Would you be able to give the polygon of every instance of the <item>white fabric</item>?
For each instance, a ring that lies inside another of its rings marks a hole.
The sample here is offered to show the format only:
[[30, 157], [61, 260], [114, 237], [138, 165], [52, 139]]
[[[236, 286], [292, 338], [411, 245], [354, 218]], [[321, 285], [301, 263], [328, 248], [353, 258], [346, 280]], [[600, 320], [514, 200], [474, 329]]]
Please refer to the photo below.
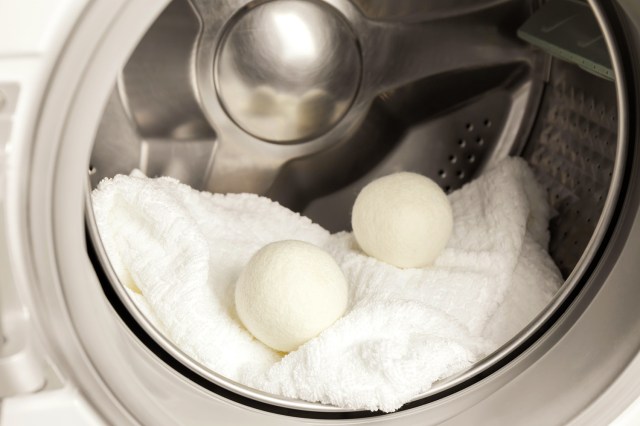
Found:
[[[172, 179], [119, 176], [104, 180], [93, 193], [93, 206], [103, 242], [117, 274], [125, 285], [142, 293], [131, 293], [142, 309], [152, 314], [157, 326], [186, 353], [225, 377], [271, 393], [349, 408], [392, 411], [431, 386], [436, 381], [463, 370], [499, 346], [528, 323], [550, 299], [563, 280], [546, 251], [550, 211], [544, 195], [524, 160], [508, 159], [450, 196], [455, 223], [451, 239], [433, 266], [421, 269], [399, 269], [362, 254], [350, 233], [331, 234], [316, 224], [268, 199], [250, 194], [215, 195], [194, 190]], [[233, 303], [233, 286], [247, 260], [266, 243], [288, 239], [304, 240], [331, 252], [346, 275], [350, 289], [348, 313], [319, 336], [284, 357], [255, 340], [238, 322]]]

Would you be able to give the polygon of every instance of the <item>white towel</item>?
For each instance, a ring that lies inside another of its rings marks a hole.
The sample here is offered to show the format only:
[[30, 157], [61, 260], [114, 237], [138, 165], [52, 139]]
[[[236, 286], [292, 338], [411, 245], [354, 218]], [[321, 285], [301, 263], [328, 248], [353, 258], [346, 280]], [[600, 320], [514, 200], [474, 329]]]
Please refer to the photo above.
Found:
[[[448, 245], [432, 267], [402, 270], [370, 258], [360, 251], [350, 233], [331, 234], [318, 225], [268, 199], [250, 194], [223, 195], [198, 192], [169, 178], [150, 179], [136, 175], [105, 179], [93, 193], [93, 207], [103, 244], [116, 272], [140, 307], [177, 346], [205, 366], [233, 380], [275, 394], [347, 408], [393, 411], [440, 380], [467, 368], [505, 342], [529, 322], [551, 298], [563, 280], [546, 251], [550, 210], [544, 194], [524, 160], [509, 158], [450, 196], [454, 215], [454, 231]], [[346, 315], [314, 339], [284, 357], [253, 338], [238, 321], [233, 302], [234, 283], [249, 258], [266, 243], [288, 239], [303, 240], [322, 247], [334, 256], [350, 283], [350, 304]]]

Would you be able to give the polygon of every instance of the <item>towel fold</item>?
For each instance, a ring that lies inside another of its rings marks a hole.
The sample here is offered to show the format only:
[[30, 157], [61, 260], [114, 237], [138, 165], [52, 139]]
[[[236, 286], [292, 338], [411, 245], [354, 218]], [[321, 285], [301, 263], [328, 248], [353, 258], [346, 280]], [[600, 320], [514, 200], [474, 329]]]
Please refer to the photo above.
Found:
[[[196, 191], [170, 178], [149, 179], [139, 174], [105, 179], [92, 194], [94, 211], [100, 236], [117, 275], [141, 310], [184, 352], [211, 369], [231, 379], [274, 394], [353, 409], [393, 411], [443, 378], [464, 370], [508, 340], [523, 327], [546, 305], [563, 281], [547, 251], [550, 210], [544, 194], [524, 160], [519, 159], [507, 159], [450, 196], [454, 218], [454, 230], [449, 243], [432, 267], [402, 270], [362, 254], [351, 233], [330, 234], [320, 226], [266, 198], [251, 194], [213, 194]], [[284, 357], [254, 339], [237, 318], [233, 301], [234, 284], [245, 264], [258, 249], [271, 242], [288, 239], [302, 240], [323, 248], [333, 255], [349, 281], [350, 297], [348, 312], [326, 331]]]

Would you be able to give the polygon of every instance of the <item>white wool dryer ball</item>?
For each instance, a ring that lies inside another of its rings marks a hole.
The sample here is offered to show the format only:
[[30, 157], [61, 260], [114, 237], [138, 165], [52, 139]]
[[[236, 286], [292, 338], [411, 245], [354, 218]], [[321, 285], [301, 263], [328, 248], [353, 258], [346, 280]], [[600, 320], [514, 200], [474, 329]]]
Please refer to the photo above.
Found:
[[359, 194], [354, 204], [352, 214], [352, 226], [355, 237], [362, 250], [369, 255], [392, 265], [402, 268], [415, 268], [431, 265], [446, 245], [451, 235], [453, 226], [453, 217], [450, 203], [446, 195], [438, 185], [428, 178], [415, 173], [401, 172], [382, 177], [366, 185]]
[[250, 260], [242, 272], [236, 284], [235, 299], [238, 316], [247, 329], [258, 339], [273, 349], [284, 352], [289, 352], [316, 336], [343, 315], [347, 307], [348, 295], [347, 281], [342, 271], [331, 255], [314, 245], [300, 241], [288, 240], [271, 243], [260, 249]]

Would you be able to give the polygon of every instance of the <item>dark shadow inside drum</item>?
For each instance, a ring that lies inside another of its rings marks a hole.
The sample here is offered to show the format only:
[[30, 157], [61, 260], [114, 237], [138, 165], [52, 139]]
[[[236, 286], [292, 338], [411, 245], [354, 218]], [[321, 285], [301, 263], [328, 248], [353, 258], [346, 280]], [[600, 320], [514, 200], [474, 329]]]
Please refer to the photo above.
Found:
[[[536, 0], [509, 2], [475, 2], [432, 15], [423, 10], [408, 21], [397, 7], [380, 7], [368, 12], [347, 1], [341, 11], [359, 32], [381, 25], [393, 32], [406, 25], [434, 26], [457, 35], [466, 27], [485, 35], [483, 39], [460, 37], [457, 54], [443, 69], [424, 68], [420, 76], [410, 76], [378, 92], [361, 89], [351, 111], [342, 119], [353, 122], [314, 140], [286, 146], [253, 147], [265, 143], [247, 135], [242, 155], [271, 155], [278, 159], [272, 169], [249, 168], [234, 176], [239, 181], [268, 181], [268, 185], [236, 185], [235, 181], [225, 182], [225, 192], [257, 192], [309, 217], [332, 232], [350, 229], [350, 210], [358, 190], [376, 177], [398, 170], [414, 171], [434, 179], [448, 193], [462, 186], [508, 155], [524, 157], [547, 192], [555, 214], [551, 222], [549, 252], [567, 281], [550, 307], [509, 343], [472, 368], [442, 382], [401, 409], [408, 409], [448, 396], [494, 373], [538, 339], [571, 302], [579, 290], [579, 284], [597, 253], [597, 246], [606, 232], [615, 198], [615, 183], [620, 171], [619, 111], [616, 83], [595, 76], [574, 65], [555, 59], [516, 38], [516, 28], [540, 6]], [[96, 138], [89, 172], [92, 189], [101, 179], [138, 168], [149, 176], [172, 176], [195, 188], [215, 192], [220, 190], [215, 168], [233, 165], [234, 156], [225, 157], [224, 164], [216, 158], [229, 137], [228, 125], [198, 86], [199, 54], [207, 30], [200, 25], [208, 17], [187, 1], [176, 0], [166, 9], [139, 44], [123, 70], [104, 113]], [[259, 409], [300, 417], [346, 419], [380, 414], [290, 401], [227, 385], [205, 368], [193, 368], [177, 360], [178, 348], [158, 343], [116, 280], [89, 213], [87, 236], [88, 250], [110, 302], [136, 335], [168, 364], [194, 382], [229, 399]], [[424, 49], [425, 55], [443, 53], [435, 48], [416, 47], [413, 43], [406, 51], [413, 54]], [[409, 66], [400, 48], [396, 62]], [[488, 52], [473, 59], [478, 49]]]

